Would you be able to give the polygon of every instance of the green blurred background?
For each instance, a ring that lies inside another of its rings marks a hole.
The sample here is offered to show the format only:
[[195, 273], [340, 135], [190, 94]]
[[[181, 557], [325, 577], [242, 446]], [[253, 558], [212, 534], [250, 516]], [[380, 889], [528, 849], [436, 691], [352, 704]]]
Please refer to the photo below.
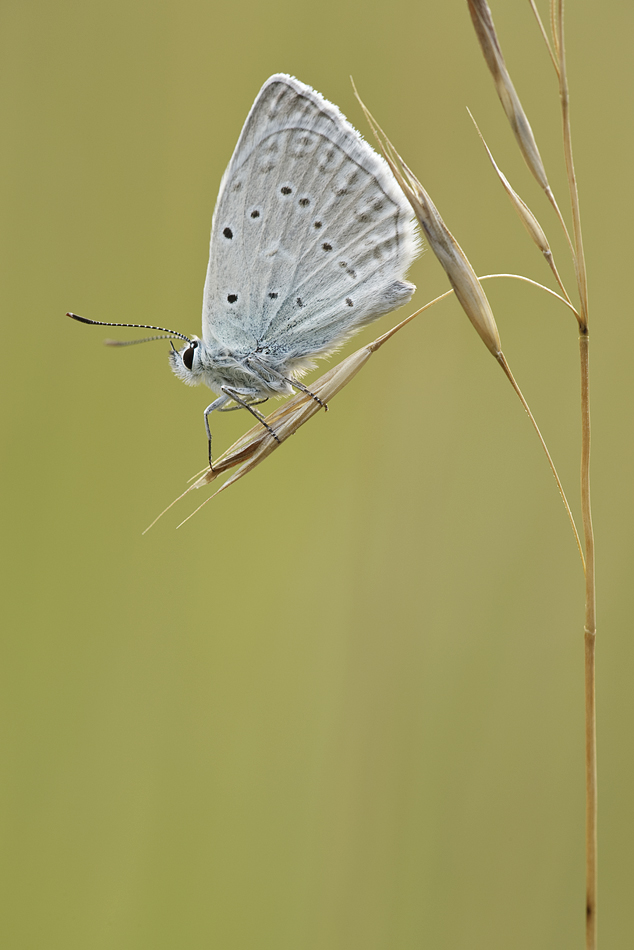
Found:
[[[319, 89], [364, 129], [348, 78], [352, 73], [366, 101], [427, 187], [479, 273], [520, 272], [553, 284], [489, 167], [464, 107], [471, 106], [500, 164], [548, 229], [567, 281], [572, 275], [553, 217], [517, 152], [474, 38], [466, 4], [325, 2], [38, 2], [5, 1], [1, 13], [4, 483], [5, 742], [2, 946], [8, 948], [294, 950], [580, 948], [583, 943], [583, 586], [573, 539], [551, 475], [519, 402], [454, 301], [444, 302], [394, 338], [335, 401], [268, 461], [176, 532], [175, 526], [203, 496], [190, 497], [143, 538], [140, 532], [206, 462], [202, 412], [210, 394], [183, 386], [168, 370], [166, 343], [114, 352], [101, 345], [108, 333], [66, 320], [68, 308], [97, 320], [154, 322], [198, 334], [209, 228], [220, 178], [261, 82], [284, 70]], [[594, 492], [599, 598], [600, 927], [604, 947], [624, 947], [631, 938], [632, 853], [633, 483], [631, 358], [632, 60], [633, 5], [570, 0], [566, 12], [574, 133], [593, 309]], [[578, 512], [578, 361], [574, 318], [546, 294], [508, 281], [487, 285], [509, 361], [539, 420]], [[555, 77], [524, 0], [500, 0], [492, 8], [511, 73], [533, 123], [556, 192], [565, 204]], [[447, 288], [444, 275], [429, 250], [411, 269], [420, 305]], [[217, 451], [251, 425], [241, 412], [213, 419]], [[346, 352], [391, 326], [394, 316], [363, 332]]]

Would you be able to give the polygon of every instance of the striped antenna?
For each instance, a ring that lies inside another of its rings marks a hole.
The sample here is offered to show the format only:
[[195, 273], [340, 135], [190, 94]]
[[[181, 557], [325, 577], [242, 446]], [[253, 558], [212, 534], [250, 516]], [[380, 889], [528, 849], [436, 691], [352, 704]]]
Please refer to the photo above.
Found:
[[169, 336], [158, 336], [129, 341], [119, 341], [109, 340], [105, 341], [107, 345], [119, 346], [123, 346], [163, 339], [180, 338], [184, 340], [191, 346], [193, 342], [183, 334], [169, 329], [151, 325], [139, 324], [115, 323], [97, 321], [82, 317], [68, 311], [67, 316], [79, 322], [92, 325], [139, 328], [143, 328], [161, 331]]

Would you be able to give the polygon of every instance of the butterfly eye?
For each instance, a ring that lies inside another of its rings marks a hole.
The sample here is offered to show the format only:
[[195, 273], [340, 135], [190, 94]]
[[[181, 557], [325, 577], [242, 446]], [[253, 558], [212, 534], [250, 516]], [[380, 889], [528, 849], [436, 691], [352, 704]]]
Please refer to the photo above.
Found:
[[184, 351], [182, 358], [184, 365], [190, 370], [192, 370], [194, 352], [197, 344], [193, 344]]

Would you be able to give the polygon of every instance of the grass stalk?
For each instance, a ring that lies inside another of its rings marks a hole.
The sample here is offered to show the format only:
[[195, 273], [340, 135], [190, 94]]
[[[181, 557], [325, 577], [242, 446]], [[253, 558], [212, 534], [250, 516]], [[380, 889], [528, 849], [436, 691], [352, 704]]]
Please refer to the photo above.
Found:
[[564, 152], [571, 205], [575, 249], [574, 262], [580, 305], [581, 322], [579, 339], [581, 396], [581, 505], [585, 547], [586, 563], [584, 641], [585, 710], [586, 838], [586, 950], [597, 950], [597, 793], [596, 705], [595, 686], [596, 598], [595, 567], [595, 551], [591, 504], [590, 463], [591, 437], [587, 276], [583, 244], [578, 191], [573, 158], [564, 34], [564, 0], [557, 0], [551, 7], [555, 45], [559, 66], [558, 72], [562, 119]]
[[585, 761], [586, 783], [586, 950], [596, 950], [597, 942], [597, 759], [596, 736], [595, 666], [596, 616], [595, 558], [590, 489], [590, 414], [589, 381], [589, 336], [587, 330], [580, 334], [582, 441], [581, 472], [581, 499], [586, 558], [585, 613], [584, 636], [585, 660]]
[[[539, 155], [537, 148], [530, 150], [523, 140], [528, 121], [521, 121], [523, 112], [508, 73], [486, 0], [468, 0], [476, 34], [505, 110], [527, 164], [543, 188], [556, 213], [569, 245], [574, 266], [579, 302], [576, 314], [579, 327], [581, 395], [581, 501], [585, 556], [585, 621], [584, 625], [586, 810], [586, 950], [597, 950], [597, 787], [595, 677], [596, 605], [595, 576], [595, 551], [591, 509], [590, 482], [590, 412], [588, 302], [587, 281], [577, 183], [574, 168], [564, 33], [564, 0], [550, 0], [551, 45], [534, 0], [529, 1], [557, 75], [562, 115], [563, 143], [572, 219], [572, 239], [544, 172], [530, 164]], [[559, 276], [555, 274], [558, 284], [562, 286]]]

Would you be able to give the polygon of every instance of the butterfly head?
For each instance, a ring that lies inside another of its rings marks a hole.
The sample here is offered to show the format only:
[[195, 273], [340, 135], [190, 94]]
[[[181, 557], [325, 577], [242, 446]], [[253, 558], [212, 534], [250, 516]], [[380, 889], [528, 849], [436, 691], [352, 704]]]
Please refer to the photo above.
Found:
[[175, 374], [188, 385], [196, 386], [203, 381], [203, 368], [201, 358], [201, 342], [195, 335], [183, 347], [177, 350], [172, 343], [172, 349], [169, 355], [170, 366]]

